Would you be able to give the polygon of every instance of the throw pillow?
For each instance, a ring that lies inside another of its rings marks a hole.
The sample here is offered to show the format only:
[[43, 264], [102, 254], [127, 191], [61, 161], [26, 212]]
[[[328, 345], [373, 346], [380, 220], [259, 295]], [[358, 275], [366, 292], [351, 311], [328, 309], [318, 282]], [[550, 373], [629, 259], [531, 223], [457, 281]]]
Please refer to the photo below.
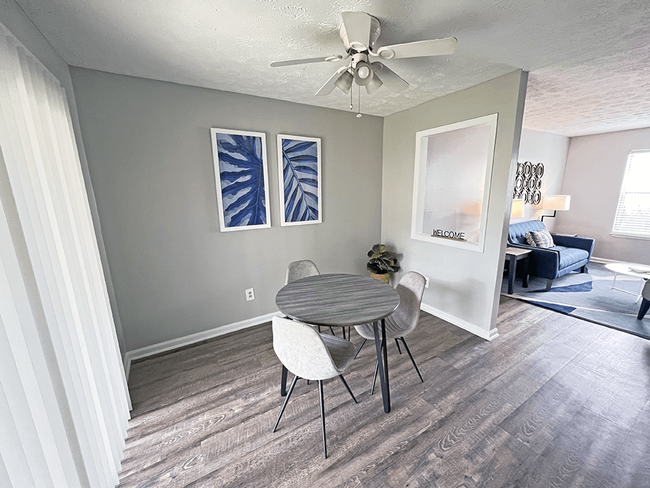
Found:
[[539, 231], [532, 231], [526, 234], [526, 238], [528, 243], [536, 247], [545, 248], [549, 248], [555, 246], [553, 239], [548, 229], [543, 229]]
[[529, 246], [537, 247], [532, 235], [532, 232], [527, 232], [525, 235], [526, 240]]

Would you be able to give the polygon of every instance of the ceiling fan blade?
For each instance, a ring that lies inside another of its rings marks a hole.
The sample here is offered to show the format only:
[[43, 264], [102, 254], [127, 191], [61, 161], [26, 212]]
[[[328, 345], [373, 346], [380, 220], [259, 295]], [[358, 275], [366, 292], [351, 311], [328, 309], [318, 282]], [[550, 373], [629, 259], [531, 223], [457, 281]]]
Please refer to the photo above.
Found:
[[376, 76], [381, 74], [381, 79], [386, 86], [392, 91], [402, 91], [406, 89], [411, 85], [394, 72], [387, 67], [381, 62], [372, 62], [371, 65]]
[[393, 59], [442, 55], [446, 55], [455, 53], [458, 40], [454, 37], [448, 37], [439, 39], [419, 41], [414, 42], [387, 46], [383, 46], [370, 56], [376, 56], [382, 59]]
[[344, 28], [342, 31], [346, 37], [343, 41], [345, 45], [353, 48], [359, 51], [367, 50], [371, 43], [370, 39], [372, 18], [369, 14], [362, 12], [345, 11], [341, 13]]
[[332, 61], [339, 61], [345, 58], [341, 55], [335, 55], [331, 56], [314, 58], [301, 59], [282, 61], [275, 61], [270, 64], [271, 67], [281, 67], [288, 66], [305, 64]]
[[316, 96], [329, 95], [336, 86], [335, 84], [342, 75], [347, 71], [347, 67], [341, 67], [334, 73], [320, 89], [316, 92]]

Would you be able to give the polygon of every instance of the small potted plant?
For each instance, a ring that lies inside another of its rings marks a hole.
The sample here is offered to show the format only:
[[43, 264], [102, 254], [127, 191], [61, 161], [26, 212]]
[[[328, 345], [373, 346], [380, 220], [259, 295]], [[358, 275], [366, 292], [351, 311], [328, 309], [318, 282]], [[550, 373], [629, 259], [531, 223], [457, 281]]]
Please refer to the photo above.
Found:
[[389, 274], [400, 270], [397, 260], [398, 256], [397, 254], [386, 250], [386, 246], [383, 244], [375, 244], [367, 254], [370, 259], [367, 264], [367, 268], [370, 272], [372, 277], [388, 284], [389, 282]]

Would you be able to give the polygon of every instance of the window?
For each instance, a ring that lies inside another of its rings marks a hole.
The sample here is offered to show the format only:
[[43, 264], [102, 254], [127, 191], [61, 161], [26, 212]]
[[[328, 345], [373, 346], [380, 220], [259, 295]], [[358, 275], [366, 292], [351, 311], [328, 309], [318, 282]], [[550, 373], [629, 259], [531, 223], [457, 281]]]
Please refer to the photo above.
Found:
[[650, 238], [650, 150], [633, 151], [629, 154], [613, 226], [612, 234], [622, 236]]

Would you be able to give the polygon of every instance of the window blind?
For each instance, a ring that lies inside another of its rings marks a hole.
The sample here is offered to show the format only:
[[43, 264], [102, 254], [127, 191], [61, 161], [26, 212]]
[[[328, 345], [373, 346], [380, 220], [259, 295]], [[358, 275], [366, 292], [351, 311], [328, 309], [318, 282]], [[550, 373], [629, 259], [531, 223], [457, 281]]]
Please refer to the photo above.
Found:
[[650, 149], [641, 151], [633, 151], [629, 154], [615, 216], [612, 232], [615, 235], [635, 237], [650, 237]]
[[124, 448], [129, 412], [128, 393], [105, 282], [65, 91], [57, 79], [0, 23], [0, 487], [112, 487], [116, 485]]

